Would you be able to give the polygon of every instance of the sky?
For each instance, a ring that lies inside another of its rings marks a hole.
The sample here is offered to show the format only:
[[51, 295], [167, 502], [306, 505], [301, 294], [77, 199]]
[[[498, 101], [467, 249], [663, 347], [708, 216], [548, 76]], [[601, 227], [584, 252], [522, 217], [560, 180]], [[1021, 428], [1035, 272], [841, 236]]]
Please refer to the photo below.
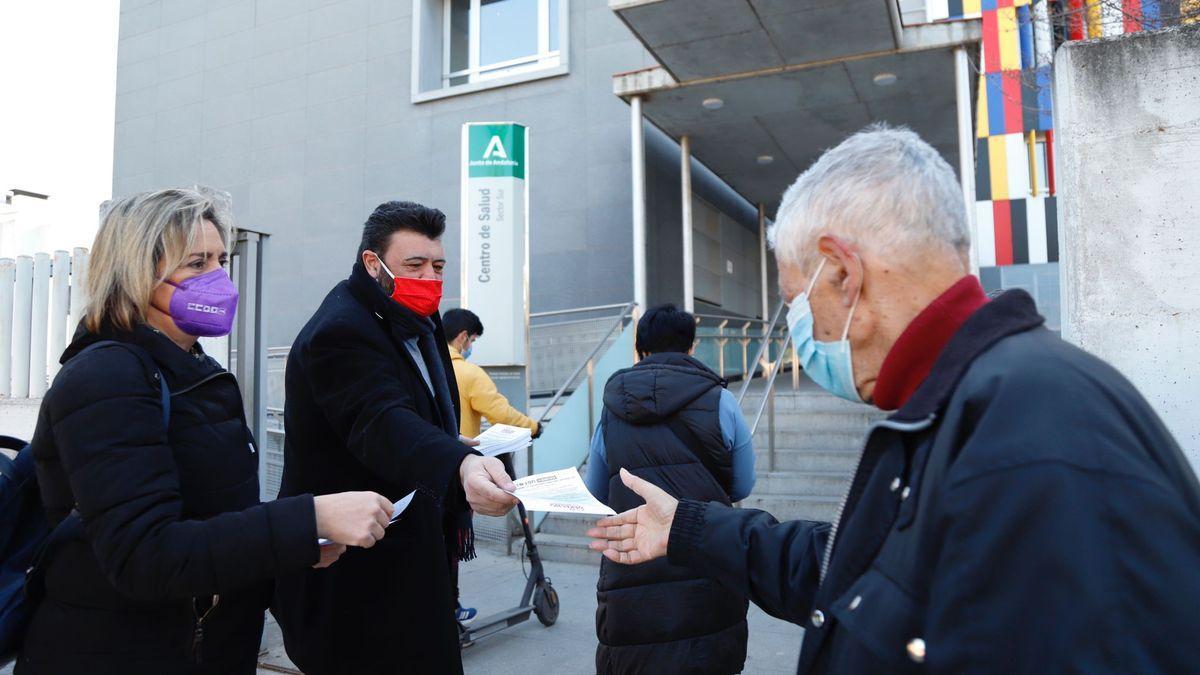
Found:
[[15, 188], [51, 195], [51, 199], [32, 218], [45, 220], [46, 227], [17, 244], [7, 237], [0, 243], [0, 258], [31, 253], [35, 250], [5, 250], [17, 247], [48, 251], [90, 245], [97, 225], [98, 206], [111, 195], [119, 0], [0, 0], [0, 177], [0, 192]]

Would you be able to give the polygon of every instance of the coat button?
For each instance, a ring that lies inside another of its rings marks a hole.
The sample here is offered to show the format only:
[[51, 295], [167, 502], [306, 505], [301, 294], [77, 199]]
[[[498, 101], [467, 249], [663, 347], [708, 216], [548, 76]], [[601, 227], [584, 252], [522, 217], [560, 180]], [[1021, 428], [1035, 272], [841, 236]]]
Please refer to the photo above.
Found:
[[825, 616], [821, 610], [815, 610], [811, 616], [811, 622], [814, 627], [820, 629], [824, 624], [825, 620]]
[[926, 654], [926, 646], [924, 640], [919, 638], [915, 638], [908, 642], [906, 648], [908, 655], [913, 662], [918, 663], [924, 663]]
[[856, 595], [851, 601], [848, 606], [848, 610], [852, 611], [856, 610], [861, 604], [862, 600], [862, 595]]
[[911, 491], [911, 488], [906, 486], [901, 492], [900, 497], [902, 501], [907, 499], [910, 495]]
[[901, 478], [897, 477], [893, 479], [890, 485], [890, 490], [893, 492], [897, 491], [901, 485]]

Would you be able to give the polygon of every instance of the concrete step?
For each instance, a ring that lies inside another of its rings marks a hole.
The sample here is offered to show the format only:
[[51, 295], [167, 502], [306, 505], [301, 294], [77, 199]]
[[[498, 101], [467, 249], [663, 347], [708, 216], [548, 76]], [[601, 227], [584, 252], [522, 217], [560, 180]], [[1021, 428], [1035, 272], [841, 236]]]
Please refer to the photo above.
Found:
[[[775, 450], [791, 450], [795, 451], [860, 450], [865, 440], [865, 432], [849, 430], [835, 432], [788, 429], [781, 429], [777, 427], [775, 431]], [[754, 434], [753, 440], [756, 451], [763, 452], [769, 449], [769, 431], [760, 423], [760, 429]]]
[[753, 496], [795, 496], [840, 497], [846, 492], [853, 476], [847, 471], [826, 471], [810, 470], [808, 471], [758, 471]]
[[[829, 471], [840, 472], [847, 476], [851, 475], [857, 464], [859, 456], [858, 449], [797, 450], [776, 447], [774, 471]], [[771, 471], [769, 453], [765, 446], [756, 450], [756, 466], [759, 471]]]
[[741, 507], [764, 510], [781, 522], [789, 520], [810, 520], [830, 522], [836, 517], [837, 510], [841, 502], [841, 497], [813, 496], [799, 496], [753, 495], [740, 502]]
[[540, 525], [539, 533], [584, 537], [587, 529], [595, 523], [599, 516], [588, 515], [552, 513], [547, 515]]
[[[808, 411], [787, 411], [777, 410], [775, 417], [776, 429], [805, 430], [815, 432], [857, 432], [864, 433], [872, 422], [882, 417], [860, 412], [834, 413], [816, 413]], [[758, 432], [765, 431], [769, 424], [768, 412], [764, 413], [759, 423]], [[743, 411], [748, 424], [753, 423], [755, 411]]]
[[[883, 414], [878, 409], [866, 404], [854, 403], [821, 391], [809, 389], [795, 392], [790, 390], [790, 383], [776, 389], [775, 404], [777, 411], [793, 410], [827, 414]], [[752, 390], [742, 401], [743, 410], [756, 410], [762, 400], [762, 392]]]
[[535, 534], [535, 541], [540, 555], [543, 561], [589, 564], [599, 567], [601, 555], [590, 550], [588, 546], [590, 540], [586, 537], [561, 534], [539, 533]]

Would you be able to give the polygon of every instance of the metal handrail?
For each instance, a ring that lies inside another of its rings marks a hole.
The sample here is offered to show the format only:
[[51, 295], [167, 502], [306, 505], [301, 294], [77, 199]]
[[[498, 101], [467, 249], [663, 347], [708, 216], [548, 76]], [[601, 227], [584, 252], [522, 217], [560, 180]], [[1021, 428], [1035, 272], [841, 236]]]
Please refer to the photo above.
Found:
[[791, 342], [791, 335], [789, 334], [785, 337], [779, 357], [770, 367], [770, 372], [767, 378], [766, 383], [765, 394], [762, 401], [759, 406], [751, 426], [751, 433], [754, 433], [761, 419], [769, 399], [773, 399], [773, 388], [778, 374], [782, 369], [782, 365], [784, 356]]
[[604, 336], [561, 385], [546, 406], [538, 420], [539, 424], [544, 421], [578, 376], [599, 353], [617, 328], [623, 325], [625, 319], [637, 305], [633, 302], [622, 305], [616, 305], [622, 310]]
[[618, 303], [614, 304], [586, 307], [531, 313], [529, 318], [542, 318], [542, 317], [598, 311], [613, 309], [624, 309], [635, 303]]
[[[771, 337], [780, 318], [783, 314], [786, 304], [781, 301], [770, 322], [764, 329], [760, 346], [757, 354], [752, 362], [756, 366], [762, 362], [763, 357], [768, 351], [771, 340]], [[752, 378], [750, 373], [746, 373], [737, 397], [739, 405], [742, 403], [749, 389]]]
[[767, 322], [762, 319], [733, 315], [698, 314], [698, 313], [693, 315], [698, 320], [704, 319], [721, 320], [727, 320], [735, 322], [746, 322], [764, 324]]
[[[594, 424], [591, 418], [593, 389], [591, 381], [594, 373], [594, 361], [615, 331], [623, 325], [627, 316], [631, 316], [637, 306], [637, 302], [630, 302], [622, 305], [613, 305], [621, 310], [610, 328], [591, 351], [565, 380], [545, 407], [537, 420], [539, 426], [544, 423], [575, 380], [586, 368], [588, 372], [589, 384], [588, 390], [589, 400], [589, 426], [588, 430], [589, 438]], [[533, 475], [533, 447], [527, 453], [527, 475]], [[592, 310], [600, 308], [586, 308]]]

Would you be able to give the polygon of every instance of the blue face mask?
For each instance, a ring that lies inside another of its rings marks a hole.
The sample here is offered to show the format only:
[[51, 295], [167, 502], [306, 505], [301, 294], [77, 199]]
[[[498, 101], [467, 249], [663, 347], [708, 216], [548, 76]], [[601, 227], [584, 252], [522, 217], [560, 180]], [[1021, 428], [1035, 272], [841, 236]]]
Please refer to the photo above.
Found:
[[817, 341], [814, 336], [814, 322], [809, 300], [809, 296], [826, 262], [823, 257], [806, 291], [791, 301], [787, 317], [788, 328], [794, 342], [799, 361], [806, 375], [828, 392], [846, 400], [859, 403], [863, 402], [854, 383], [850, 343], [847, 338], [850, 325], [858, 300], [857, 296], [851, 309], [840, 340], [835, 342]]
[[461, 352], [461, 356], [465, 359], [469, 359], [472, 352], [473, 346], [468, 347]]

